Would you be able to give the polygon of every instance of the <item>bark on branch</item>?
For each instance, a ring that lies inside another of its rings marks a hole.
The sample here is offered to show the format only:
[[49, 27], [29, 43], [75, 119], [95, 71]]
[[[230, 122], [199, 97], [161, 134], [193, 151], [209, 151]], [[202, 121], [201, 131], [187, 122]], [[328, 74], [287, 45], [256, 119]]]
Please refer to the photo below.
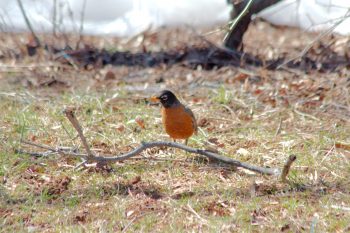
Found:
[[296, 159], [296, 156], [294, 155], [290, 155], [288, 159], [285, 164], [281, 173], [281, 181], [285, 183], [287, 182], [287, 179], [286, 178], [290, 170], [291, 166]]
[[86, 139], [83, 133], [82, 127], [80, 126], [79, 122], [75, 116], [74, 111], [76, 109], [69, 107], [65, 109], [64, 112], [66, 116], [76, 130], [80, 138], [85, 149], [89, 159], [92, 159], [94, 156], [90, 149], [90, 148]]
[[[238, 1], [232, 0], [233, 8], [231, 15], [231, 20], [237, 23], [232, 27], [230, 27], [229, 33], [225, 36], [224, 43], [225, 47], [234, 50], [238, 50], [242, 49], [242, 42], [243, 36], [247, 29], [251, 21], [252, 15], [256, 14], [264, 9], [281, 1], [282, 0], [253, 0], [253, 2], [250, 0], [246, 0]], [[245, 7], [249, 5], [248, 9]]]

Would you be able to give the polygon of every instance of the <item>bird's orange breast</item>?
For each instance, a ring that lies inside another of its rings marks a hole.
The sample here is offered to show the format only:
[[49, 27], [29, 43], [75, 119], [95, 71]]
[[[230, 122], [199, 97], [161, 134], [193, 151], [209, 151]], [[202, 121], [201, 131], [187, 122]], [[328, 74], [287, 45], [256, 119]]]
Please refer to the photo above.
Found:
[[187, 112], [186, 111], [184, 105], [180, 105], [178, 106], [167, 108], [162, 108], [162, 117], [163, 125], [166, 131], [166, 132], [171, 138], [176, 139], [188, 139], [194, 132], [195, 131], [194, 120], [191, 115]]

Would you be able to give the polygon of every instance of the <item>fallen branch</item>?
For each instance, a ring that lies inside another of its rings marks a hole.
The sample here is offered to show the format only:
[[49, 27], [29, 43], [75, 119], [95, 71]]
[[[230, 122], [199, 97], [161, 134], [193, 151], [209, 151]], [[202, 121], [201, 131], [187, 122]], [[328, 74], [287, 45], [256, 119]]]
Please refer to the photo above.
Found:
[[[87, 141], [82, 132], [82, 129], [73, 111], [73, 108], [67, 108], [64, 112], [69, 120], [77, 131], [87, 153], [85, 154], [79, 153], [75, 150], [70, 149], [66, 147], [53, 148], [46, 145], [42, 145], [31, 142], [26, 141], [22, 141], [22, 143], [37, 147], [43, 149], [50, 151], [54, 153], [45, 153], [45, 155], [51, 155], [56, 153], [58, 154], [82, 158], [86, 160], [92, 161], [96, 161], [97, 163], [106, 162], [113, 162], [126, 160], [131, 158], [139, 154], [147, 149], [157, 147], [170, 147], [180, 149], [187, 152], [204, 156], [212, 160], [218, 161], [224, 163], [229, 164], [235, 167], [239, 167], [262, 174], [278, 176], [285, 177], [282, 179], [285, 179], [292, 164], [296, 157], [290, 162], [292, 156], [290, 156], [283, 170], [276, 168], [269, 168], [261, 167], [253, 165], [243, 162], [224, 156], [218, 154], [210, 151], [191, 147], [181, 144], [173, 142], [165, 142], [161, 141], [157, 142], [142, 142], [140, 146], [127, 153], [120, 155], [113, 156], [107, 155], [101, 155], [97, 156], [92, 153], [88, 145]], [[33, 153], [32, 153], [34, 155], [38, 155]], [[288, 170], [285, 168], [288, 167]]]
[[[140, 146], [129, 152], [124, 154], [115, 156], [103, 155], [97, 156], [93, 155], [89, 157], [87, 154], [66, 151], [58, 149], [52, 148], [50, 150], [59, 154], [64, 155], [68, 155], [83, 158], [87, 160], [99, 162], [113, 162], [126, 160], [131, 158], [139, 154], [147, 149], [157, 147], [170, 147], [180, 149], [187, 152], [202, 155], [210, 159], [218, 161], [235, 166], [236, 167], [241, 167], [258, 173], [270, 175], [280, 175], [280, 170], [276, 168], [265, 168], [256, 166], [227, 157], [206, 150], [189, 147], [185, 145], [177, 143], [171, 142], [166, 142], [160, 141], [158, 142], [142, 142]], [[45, 145], [41, 145], [32, 143], [30, 144], [37, 147], [41, 148]], [[27, 140], [22, 142], [25, 144], [28, 144]]]

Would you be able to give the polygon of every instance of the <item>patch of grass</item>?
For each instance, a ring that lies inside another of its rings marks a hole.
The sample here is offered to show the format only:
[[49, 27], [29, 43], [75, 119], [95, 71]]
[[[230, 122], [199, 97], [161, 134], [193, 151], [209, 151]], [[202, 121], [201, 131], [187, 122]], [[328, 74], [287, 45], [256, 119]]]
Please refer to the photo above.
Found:
[[232, 92], [229, 90], [223, 85], [213, 93], [212, 100], [216, 103], [226, 105], [231, 103], [233, 96]]
[[[350, 207], [347, 178], [350, 174], [350, 167], [347, 161], [347, 152], [334, 149], [334, 142], [346, 140], [350, 136], [344, 125], [335, 127], [327, 117], [320, 122], [305, 119], [288, 108], [273, 109], [257, 103], [246, 94], [221, 87], [211, 96], [206, 96], [204, 103], [212, 103], [196, 112], [198, 118], [205, 116], [209, 124], [202, 126], [202, 132], [189, 142], [191, 146], [203, 147], [204, 142], [210, 138], [218, 138], [218, 149], [228, 156], [262, 166], [281, 167], [289, 154], [297, 154], [297, 159], [289, 176], [290, 184], [281, 184], [274, 178], [251, 174], [241, 170], [235, 170], [212, 162], [196, 160], [196, 156], [177, 150], [160, 149], [147, 151], [142, 156], [164, 160], [136, 159], [110, 164], [111, 170], [99, 170], [92, 168], [77, 171], [73, 169], [79, 160], [61, 156], [38, 158], [14, 153], [14, 149], [21, 147], [27, 150], [36, 150], [19, 144], [19, 138], [53, 146], [74, 146], [82, 148], [74, 130], [62, 113], [63, 106], [76, 106], [77, 116], [88, 140], [95, 153], [117, 155], [127, 152], [142, 141], [168, 140], [160, 124], [159, 106], [149, 106], [146, 102], [128, 98], [128, 92], [120, 92], [114, 103], [105, 102], [112, 93], [67, 94], [48, 100], [36, 100], [32, 97], [2, 98], [0, 106], [8, 108], [8, 114], [1, 116], [4, 143], [0, 147], [0, 178], [7, 181], [1, 185], [11, 199], [10, 203], [2, 197], [1, 226], [4, 231], [25, 231], [29, 229], [60, 231], [83, 231], [87, 229], [94, 231], [121, 231], [127, 226], [129, 232], [138, 231], [149, 232], [158, 229], [162, 232], [182, 232], [202, 230], [207, 232], [228, 231], [267, 231], [276, 232], [287, 226], [292, 231], [309, 231], [315, 212], [320, 216], [316, 230], [327, 232], [346, 229], [350, 212], [331, 207], [332, 205]], [[71, 181], [65, 190], [57, 194], [50, 194], [51, 182], [60, 177], [69, 177]], [[142, 129], [134, 120], [138, 115], [144, 120], [146, 129]], [[227, 107], [234, 109], [238, 119], [232, 120], [232, 114]], [[232, 104], [240, 100], [245, 107], [236, 107]], [[282, 119], [281, 129], [275, 134], [280, 124], [276, 117]], [[254, 182], [258, 185], [253, 193], [252, 188]], [[188, 210], [188, 204], [196, 213]]]

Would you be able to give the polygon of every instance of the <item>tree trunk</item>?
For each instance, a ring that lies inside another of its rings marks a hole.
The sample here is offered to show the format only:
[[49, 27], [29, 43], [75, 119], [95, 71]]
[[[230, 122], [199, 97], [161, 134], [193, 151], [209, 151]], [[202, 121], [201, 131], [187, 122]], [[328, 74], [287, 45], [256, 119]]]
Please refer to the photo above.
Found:
[[[248, 11], [241, 19], [238, 23], [238, 25], [230, 31], [228, 36], [224, 42], [225, 47], [226, 47], [233, 50], [242, 50], [242, 42], [243, 36], [246, 31], [247, 30], [251, 20], [251, 16], [258, 13], [264, 9], [281, 1], [282, 0], [254, 0]], [[231, 4], [233, 4], [233, 9], [231, 13], [231, 19], [233, 19], [237, 17], [243, 10], [247, 4], [248, 4], [249, 0], [243, 0], [238, 2], [234, 0], [231, 0]]]

